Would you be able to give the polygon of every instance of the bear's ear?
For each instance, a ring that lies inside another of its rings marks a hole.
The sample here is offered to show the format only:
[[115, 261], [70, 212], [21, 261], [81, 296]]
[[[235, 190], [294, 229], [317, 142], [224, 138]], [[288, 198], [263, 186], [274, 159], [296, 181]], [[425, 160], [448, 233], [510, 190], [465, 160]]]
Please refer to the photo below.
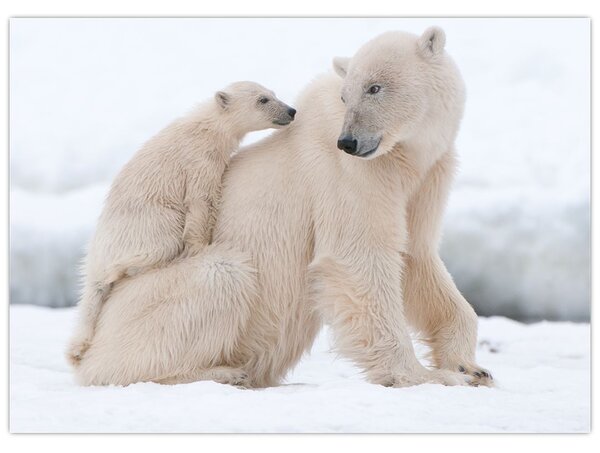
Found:
[[218, 91], [215, 95], [215, 99], [217, 103], [222, 109], [226, 109], [230, 101], [230, 95], [223, 91]]
[[345, 78], [347, 74], [348, 67], [350, 60], [350, 58], [344, 57], [334, 57], [333, 62], [333, 67], [335, 71], [341, 78]]
[[429, 58], [440, 54], [443, 52], [446, 40], [444, 31], [438, 27], [434, 26], [427, 29], [418, 40], [418, 48], [422, 56]]

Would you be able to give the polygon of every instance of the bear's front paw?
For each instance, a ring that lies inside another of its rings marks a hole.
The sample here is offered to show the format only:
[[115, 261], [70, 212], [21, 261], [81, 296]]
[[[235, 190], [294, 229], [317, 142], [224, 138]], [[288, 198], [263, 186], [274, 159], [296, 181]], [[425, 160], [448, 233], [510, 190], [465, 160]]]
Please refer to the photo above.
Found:
[[469, 376], [472, 378], [470, 385], [475, 386], [481, 386], [494, 387], [494, 380], [492, 374], [486, 369], [482, 368], [475, 364], [461, 364], [456, 367], [456, 371]]

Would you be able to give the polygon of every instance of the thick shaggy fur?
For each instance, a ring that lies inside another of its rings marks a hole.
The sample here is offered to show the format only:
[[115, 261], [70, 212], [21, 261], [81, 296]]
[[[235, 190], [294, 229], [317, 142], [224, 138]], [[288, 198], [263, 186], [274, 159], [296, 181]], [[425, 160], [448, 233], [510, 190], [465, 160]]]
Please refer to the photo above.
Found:
[[[406, 386], [429, 382], [450, 385], [491, 384], [491, 377], [475, 363], [477, 319], [471, 307], [459, 293], [438, 255], [441, 220], [455, 165], [454, 142], [464, 106], [464, 89], [460, 74], [444, 49], [444, 32], [431, 28], [420, 37], [398, 32], [384, 34], [365, 44], [351, 60], [336, 59], [334, 67], [344, 79], [334, 74], [319, 77], [300, 95], [298, 121], [236, 155], [225, 173], [222, 202], [211, 245], [205, 252], [166, 268], [123, 280], [116, 286], [102, 312], [96, 336], [75, 374], [82, 384], [126, 384], [139, 381], [173, 383], [207, 379], [253, 387], [276, 386], [311, 346], [323, 322], [331, 324], [338, 351], [362, 367], [369, 382], [393, 386]], [[424, 368], [415, 357], [409, 333], [411, 325], [431, 344], [435, 369]], [[335, 147], [340, 134], [353, 134], [360, 146], [379, 145], [367, 158], [351, 156]], [[381, 84], [380, 97], [370, 98], [367, 91], [372, 84]]]
[[84, 287], [79, 305], [80, 323], [67, 351], [68, 360], [76, 366], [89, 347], [102, 306], [113, 288], [120, 280], [168, 265], [175, 259], [194, 255], [205, 248], [210, 242], [220, 196], [222, 176], [233, 151], [237, 150], [240, 140], [250, 131], [270, 128], [289, 123], [295, 111], [277, 99], [272, 92], [254, 82], [237, 82], [216, 93], [214, 99], [202, 105], [186, 116], [175, 121], [146, 143], [121, 171], [113, 183], [88, 251], [84, 268]]

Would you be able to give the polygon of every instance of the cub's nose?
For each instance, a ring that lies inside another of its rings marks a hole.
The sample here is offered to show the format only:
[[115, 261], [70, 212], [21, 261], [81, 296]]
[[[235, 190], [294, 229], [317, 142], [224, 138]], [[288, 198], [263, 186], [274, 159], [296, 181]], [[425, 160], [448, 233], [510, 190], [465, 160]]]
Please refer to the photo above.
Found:
[[287, 112], [289, 116], [293, 119], [294, 119], [296, 112], [297, 111], [293, 108], [289, 108]]
[[357, 146], [357, 140], [352, 138], [351, 136], [347, 136], [338, 140], [337, 145], [337, 147], [347, 153], [352, 155], [356, 154]]

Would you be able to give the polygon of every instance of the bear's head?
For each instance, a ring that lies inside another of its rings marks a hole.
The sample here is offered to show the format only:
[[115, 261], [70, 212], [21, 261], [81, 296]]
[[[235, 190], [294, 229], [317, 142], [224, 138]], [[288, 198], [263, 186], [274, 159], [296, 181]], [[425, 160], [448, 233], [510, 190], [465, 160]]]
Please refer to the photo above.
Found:
[[227, 116], [227, 122], [235, 127], [241, 135], [248, 132], [272, 128], [279, 128], [290, 124], [294, 119], [296, 110], [278, 99], [272, 91], [254, 82], [242, 81], [232, 83], [223, 90], [219, 91], [215, 94], [215, 100], [221, 112]]
[[346, 108], [343, 127], [338, 142], [338, 148], [349, 154], [365, 158], [374, 158], [390, 151], [395, 144], [414, 140], [426, 134], [437, 133], [446, 136], [455, 134], [461, 117], [464, 103], [464, 89], [462, 80], [454, 64], [445, 51], [445, 33], [439, 27], [431, 27], [420, 36], [402, 32], [389, 32], [379, 36], [367, 43], [351, 58], [335, 58], [333, 63], [335, 71], [344, 79], [340, 97]]

